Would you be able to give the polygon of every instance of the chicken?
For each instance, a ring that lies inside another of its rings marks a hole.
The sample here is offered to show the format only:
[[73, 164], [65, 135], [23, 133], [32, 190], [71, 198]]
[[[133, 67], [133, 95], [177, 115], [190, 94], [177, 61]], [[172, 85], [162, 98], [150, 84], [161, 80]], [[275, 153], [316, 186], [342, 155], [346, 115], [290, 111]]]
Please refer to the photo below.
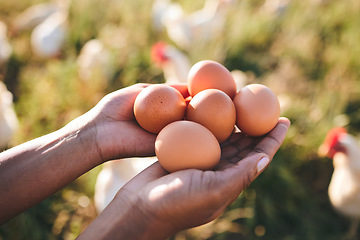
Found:
[[352, 135], [348, 134], [344, 128], [334, 128], [328, 133], [324, 142], [320, 147], [318, 152], [320, 156], [326, 156], [333, 159], [334, 171], [329, 185], [328, 192], [330, 201], [336, 211], [352, 219], [352, 225], [349, 230], [348, 236], [353, 238], [357, 230], [360, 217], [360, 146], [357, 141]]
[[148, 158], [131, 158], [115, 160], [104, 163], [102, 169], [98, 174], [95, 186], [94, 200], [96, 209], [100, 213], [112, 200], [121, 187], [125, 184], [141, 171], [152, 164], [157, 160], [155, 157], [150, 157]]
[[50, 2], [44, 2], [34, 5], [31, 6], [26, 9], [17, 16], [13, 22], [13, 30], [17, 33], [22, 32], [20, 31], [30, 30], [34, 28], [34, 27], [38, 25], [51, 15], [60, 9], [60, 6], [59, 1], [52, 1]]
[[12, 53], [12, 47], [10, 43], [9, 42], [7, 35], [7, 27], [4, 22], [0, 22], [0, 67], [6, 63], [10, 57]]
[[67, 35], [68, 27], [68, 15], [69, 1], [64, 1], [64, 4], [56, 11], [49, 16], [42, 22], [34, 28], [31, 34], [31, 44], [33, 51], [37, 56], [46, 58], [58, 56], [64, 44]]
[[172, 16], [176, 18], [180, 18], [184, 16], [183, 10], [180, 4], [175, 2], [171, 2], [171, 0], [155, 0], [152, 6], [152, 21], [153, 29], [158, 32], [160, 32], [164, 30], [163, 18], [166, 16]]
[[[163, 70], [166, 83], [187, 83], [187, 79], [191, 66], [190, 61], [186, 55], [175, 47], [167, 44], [163, 42], [158, 42], [152, 46], [151, 55], [153, 62]], [[236, 69], [231, 71], [232, 75], [237, 87], [237, 92], [249, 82], [247, 74], [240, 70]]]
[[187, 76], [189, 71], [191, 67], [190, 62], [187, 56], [182, 52], [173, 46], [165, 44], [164, 42], [158, 42], [152, 46], [151, 55], [152, 60], [163, 70], [164, 76], [166, 82], [171, 84], [176, 83], [187, 83]]
[[111, 62], [111, 54], [109, 49], [105, 47], [101, 41], [97, 39], [92, 39], [85, 43], [85, 45], [83, 46], [77, 59], [78, 72], [80, 79], [86, 82], [90, 80], [95, 77], [103, 79], [109, 82], [114, 73], [114, 69]]
[[14, 108], [13, 101], [13, 96], [11, 92], [7, 90], [7, 89], [4, 83], [0, 81], [0, 149], [4, 149], [6, 148], [13, 137], [15, 133], [18, 128], [18, 119]]
[[180, 48], [187, 50], [195, 43], [205, 43], [210, 40], [219, 33], [223, 29], [226, 19], [227, 13], [231, 5], [235, 1], [231, 0], [207, 0], [203, 8], [188, 15], [184, 13], [180, 5], [176, 5], [168, 1], [163, 0], [154, 2], [158, 6], [154, 8], [159, 11], [153, 11], [153, 14], [156, 13], [156, 25], [161, 22], [171, 40]]

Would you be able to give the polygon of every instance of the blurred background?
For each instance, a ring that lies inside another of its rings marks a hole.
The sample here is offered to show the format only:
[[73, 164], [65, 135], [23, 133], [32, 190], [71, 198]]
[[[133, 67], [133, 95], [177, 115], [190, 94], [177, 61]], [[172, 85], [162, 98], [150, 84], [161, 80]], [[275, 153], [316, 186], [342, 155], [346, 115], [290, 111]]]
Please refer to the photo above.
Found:
[[[360, 131], [360, 43], [360, 2], [356, 0], [203, 0], [199, 1], [133, 0], [129, 1], [103, 0], [42, 1], [38, 0], [0, 0], [0, 69], [0, 79], [3, 84], [1, 100], [1, 137], [5, 137], [3, 150], [61, 128], [71, 120], [89, 110], [107, 93], [139, 82], [152, 83], [162, 83], [172, 76], [177, 76], [176, 69], [184, 71], [199, 60], [210, 59], [220, 62], [230, 70], [241, 84], [260, 83], [267, 85], [278, 95], [282, 109], [281, 115], [289, 118], [292, 124], [286, 139], [269, 168], [217, 219], [206, 225], [181, 232], [170, 238], [176, 240], [191, 239], [345, 239], [352, 220], [333, 209], [327, 191], [333, 171], [332, 159], [318, 156], [317, 152], [328, 131], [335, 126], [343, 126], [356, 138]], [[95, 182], [103, 166], [99, 166], [81, 177], [62, 190], [0, 227], [0, 239], [74, 239], [97, 215], [94, 199]], [[172, 60], [166, 64], [157, 62], [161, 49], [152, 50], [153, 44], [162, 41], [169, 53], [165, 58]]]

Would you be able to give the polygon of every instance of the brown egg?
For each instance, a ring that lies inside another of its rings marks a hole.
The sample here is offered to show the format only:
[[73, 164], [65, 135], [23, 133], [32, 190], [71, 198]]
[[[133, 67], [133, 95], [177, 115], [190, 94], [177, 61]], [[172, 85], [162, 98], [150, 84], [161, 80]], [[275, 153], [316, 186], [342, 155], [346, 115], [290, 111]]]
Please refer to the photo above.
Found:
[[216, 89], [207, 89], [200, 92], [193, 97], [190, 102], [187, 109], [186, 116], [187, 120], [193, 121], [198, 123], [204, 126], [210, 130], [221, 144], [224, 141], [230, 136], [233, 131], [235, 126], [236, 116], [236, 112], [234, 104], [231, 98], [227, 94], [220, 90]]
[[152, 85], [142, 90], [138, 95], [135, 100], [134, 107], [134, 114], [137, 121], [141, 127], [150, 132], [155, 133], [159, 133], [161, 129], [170, 123], [176, 121], [184, 119], [186, 110], [186, 104], [184, 99], [182, 95], [179, 91], [172, 87], [167, 85], [161, 84]]
[[276, 95], [271, 89], [261, 84], [251, 84], [244, 87], [238, 92], [233, 100], [236, 110], [237, 117], [236, 122], [237, 127], [246, 134], [250, 136], [259, 136], [263, 135], [267, 133], [273, 129], [277, 123], [280, 115], [280, 105]]
[[233, 99], [236, 93], [236, 84], [229, 70], [221, 64], [217, 62], [210, 60], [205, 60], [198, 62], [192, 66], [189, 72], [188, 77], [188, 87], [190, 95], [194, 96], [201, 91], [207, 89], [217, 89], [221, 90], [227, 94], [228, 94], [231, 99]]
[[172, 172], [180, 170], [193, 168], [203, 170], [209, 170], [214, 168], [220, 160], [221, 152], [220, 146], [215, 136], [205, 127], [197, 123], [190, 121], [183, 120], [174, 122], [168, 125], [161, 130], [156, 139], [155, 146], [155, 152], [159, 162], [168, 172]]

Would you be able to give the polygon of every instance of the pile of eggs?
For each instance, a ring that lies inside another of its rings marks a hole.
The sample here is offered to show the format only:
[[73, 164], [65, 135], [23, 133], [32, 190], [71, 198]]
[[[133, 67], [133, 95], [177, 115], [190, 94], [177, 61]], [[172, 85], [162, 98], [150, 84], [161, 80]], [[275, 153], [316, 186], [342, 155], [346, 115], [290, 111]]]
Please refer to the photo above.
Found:
[[193, 65], [188, 76], [188, 89], [190, 96], [185, 99], [181, 93], [175, 88], [165, 84], [152, 85], [142, 90], [136, 98], [134, 105], [134, 115], [139, 125], [144, 129], [157, 135], [155, 146], [155, 152], [159, 162], [163, 168], [170, 172], [192, 168], [206, 170], [214, 168], [219, 162], [221, 155], [220, 144], [229, 137], [237, 126], [239, 130], [249, 136], [261, 136], [274, 129], [280, 115], [280, 107], [277, 97], [271, 89], [261, 84], [250, 84], [244, 87], [240, 91], [236, 92], [236, 84], [229, 70], [218, 62], [207, 60], [203, 60]]

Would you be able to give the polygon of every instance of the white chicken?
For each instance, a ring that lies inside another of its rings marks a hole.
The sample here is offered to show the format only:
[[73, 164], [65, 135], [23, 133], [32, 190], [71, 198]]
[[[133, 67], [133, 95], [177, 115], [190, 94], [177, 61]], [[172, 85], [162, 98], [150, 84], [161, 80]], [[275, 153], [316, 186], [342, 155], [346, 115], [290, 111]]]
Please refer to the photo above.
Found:
[[100, 213], [112, 200], [121, 187], [125, 184], [141, 171], [152, 164], [157, 160], [155, 157], [150, 157], [148, 158], [131, 158], [115, 160], [104, 163], [102, 169], [98, 174], [95, 186], [94, 200], [96, 209]]
[[57, 1], [44, 2], [34, 5], [33, 5], [27, 8], [18, 15], [15, 19], [13, 23], [13, 30], [17, 33], [22, 31], [34, 29], [33, 28], [38, 25], [51, 15], [60, 9], [62, 5], [59, 0]]
[[191, 66], [190, 62], [187, 56], [182, 52], [173, 46], [167, 44], [163, 42], [158, 42], [152, 46], [151, 53], [151, 57], [153, 61], [159, 67], [163, 70], [164, 77], [166, 82], [171, 84], [176, 83], [187, 83], [187, 79], [189, 70], [190, 70]]
[[0, 67], [6, 63], [10, 57], [12, 53], [12, 47], [8, 39], [7, 34], [7, 27], [4, 22], [0, 22]]
[[31, 44], [33, 51], [37, 56], [46, 58], [58, 56], [64, 44], [67, 35], [68, 27], [68, 15], [69, 1], [64, 1], [64, 4], [60, 8], [45, 19], [45, 20], [35, 27], [31, 34]]
[[90, 80], [94, 77], [102, 78], [109, 82], [114, 73], [114, 69], [112, 65], [111, 56], [110, 50], [106, 47], [104, 45], [100, 40], [96, 39], [92, 39], [85, 43], [81, 50], [76, 62], [78, 67], [78, 72], [80, 79], [86, 82]]
[[168, 1], [163, 0], [155, 2], [157, 11], [153, 11], [153, 14], [157, 14], [154, 18], [157, 22], [154, 24], [158, 25], [159, 19], [166, 30], [169, 37], [179, 47], [187, 50], [196, 43], [205, 43], [218, 34], [223, 28], [226, 21], [227, 14], [233, 1], [234, 0], [206, 0], [204, 7], [202, 9], [190, 14], [185, 14], [180, 5], [176, 5]]
[[[191, 66], [190, 61], [187, 56], [181, 51], [175, 47], [167, 44], [163, 42], [158, 42], [152, 46], [151, 55], [152, 60], [156, 65], [162, 69], [166, 83], [187, 83], [188, 74], [190, 70]], [[232, 75], [237, 87], [237, 91], [238, 91], [247, 84], [249, 80], [247, 74], [240, 70], [236, 69], [231, 71]]]
[[155, 0], [152, 6], [152, 21], [153, 29], [158, 32], [162, 31], [164, 30], [164, 26], [163, 21], [164, 16], [172, 16], [175, 18], [180, 18], [184, 16], [183, 10], [180, 4], [176, 2], [171, 2], [171, 0]]
[[326, 156], [333, 159], [334, 171], [328, 189], [328, 193], [330, 201], [334, 208], [340, 213], [352, 219], [352, 224], [348, 233], [348, 237], [354, 237], [357, 230], [360, 217], [360, 146], [355, 138], [346, 132], [345, 128], [334, 128], [328, 133], [324, 142], [319, 149], [319, 156]]
[[13, 101], [13, 96], [11, 92], [7, 90], [7, 89], [4, 83], [0, 81], [0, 149], [4, 149], [6, 148], [13, 137], [18, 127], [18, 119], [14, 108]]

